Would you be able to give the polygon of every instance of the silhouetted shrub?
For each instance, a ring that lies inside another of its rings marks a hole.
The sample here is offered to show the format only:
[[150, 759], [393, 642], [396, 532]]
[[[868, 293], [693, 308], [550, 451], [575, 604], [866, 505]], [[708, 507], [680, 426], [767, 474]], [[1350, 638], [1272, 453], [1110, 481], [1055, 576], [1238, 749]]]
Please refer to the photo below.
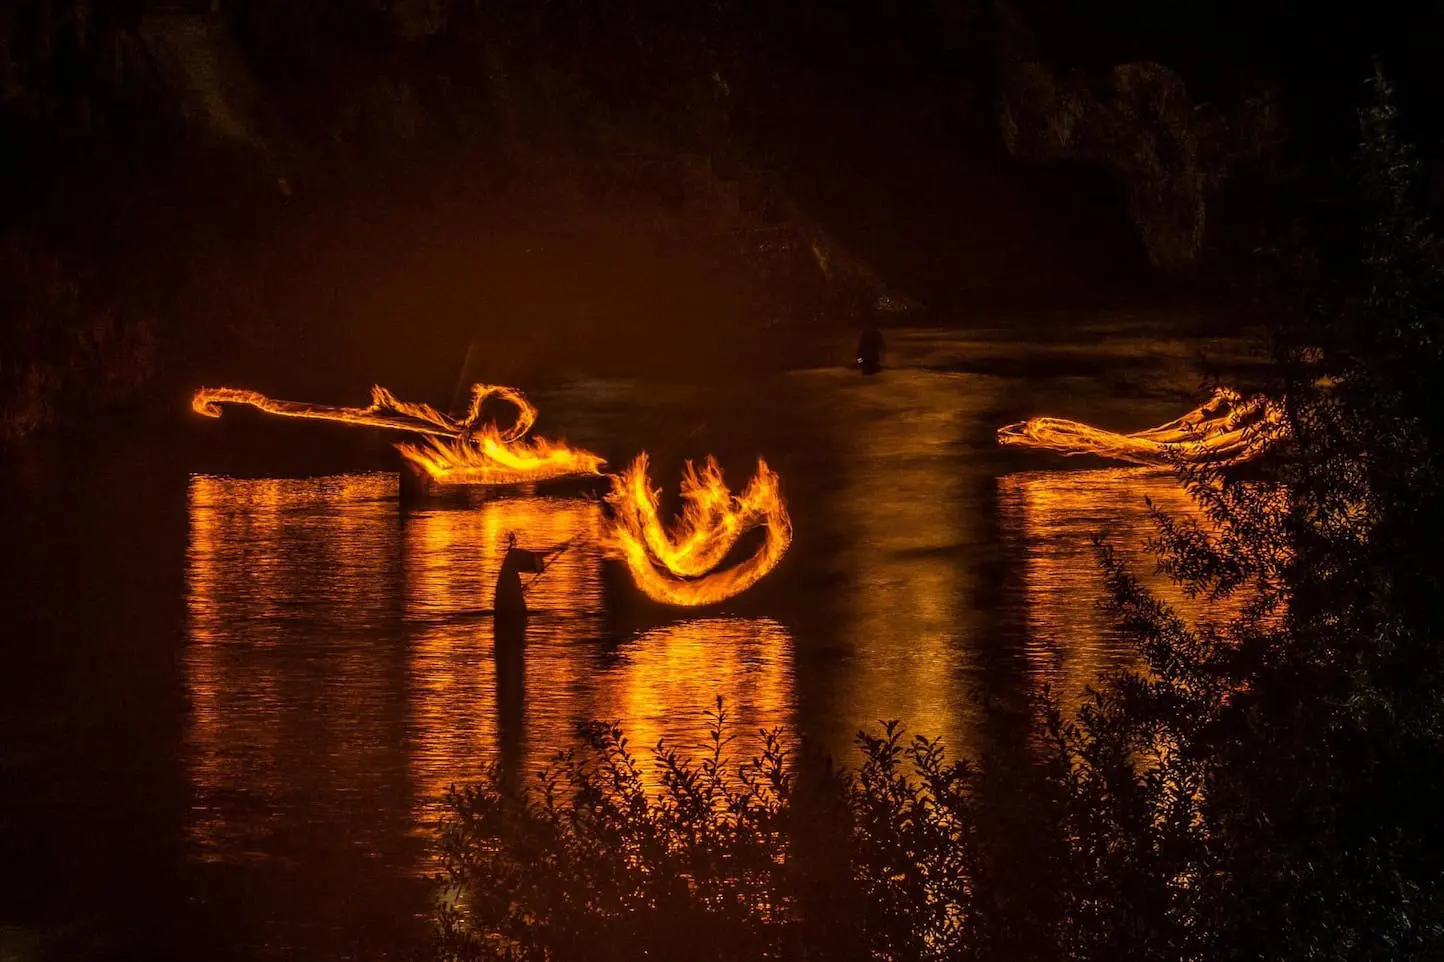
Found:
[[[650, 796], [620, 730], [592, 727], [584, 749], [549, 770], [540, 800], [499, 790], [497, 780], [453, 794], [443, 840], [449, 880], [458, 899], [444, 915], [443, 954], [451, 958], [704, 958], [1434, 959], [1444, 954], [1444, 605], [1444, 276], [1438, 246], [1412, 201], [1419, 164], [1395, 135], [1388, 90], [1380, 80], [1376, 105], [1364, 114], [1358, 265], [1341, 265], [1316, 310], [1279, 322], [1277, 375], [1294, 439], [1245, 484], [1204, 468], [1180, 468], [1180, 478], [1209, 513], [1210, 529], [1158, 516], [1160, 566], [1189, 590], [1215, 599], [1245, 593], [1227, 623], [1188, 624], [1102, 551], [1116, 616], [1143, 651], [1148, 671], [1109, 677], [1071, 721], [1051, 706], [1040, 724], [1047, 750], [1036, 791], [1019, 801], [1032, 864], [1007, 864], [1006, 821], [982, 801], [996, 767], [945, 762], [934, 742], [903, 743], [898, 727], [859, 737], [864, 761], [856, 776], [788, 768], [775, 732], [760, 757], [731, 776], [724, 771], [720, 714], [710, 757], [690, 762], [657, 746], [662, 791]], [[1006, 895], [1009, 870], [1051, 883], [1034, 899]]]
[[1444, 298], [1438, 248], [1414, 202], [1419, 165], [1393, 132], [1394, 111], [1380, 79], [1377, 104], [1365, 113], [1360, 189], [1363, 213], [1357, 265], [1340, 265], [1337, 290], [1320, 292], [1318, 307], [1277, 327], [1280, 390], [1287, 402], [1294, 443], [1251, 484], [1228, 483], [1215, 472], [1184, 470], [1183, 479], [1219, 525], [1216, 535], [1163, 518], [1157, 549], [1164, 568], [1193, 592], [1220, 597], [1248, 588], [1254, 596], [1239, 618], [1221, 626], [1187, 626], [1110, 560], [1109, 575], [1121, 621], [1140, 641], [1152, 675], [1119, 678], [1082, 712], [1076, 725], [1057, 725], [1059, 752], [1077, 767], [1069, 793], [1070, 908], [1064, 942], [1073, 957], [1178, 959], [1437, 958], [1444, 956], [1444, 843], [1437, 814], [1444, 797], [1444, 652], [1439, 591], [1444, 581]]
[[968, 765], [946, 761], [939, 745], [921, 738], [905, 741], [900, 726], [889, 724], [879, 734], [858, 736], [863, 762], [855, 776], [834, 772], [823, 764], [792, 765], [778, 732], [765, 733], [759, 756], [730, 770], [721, 702], [711, 716], [711, 752], [699, 759], [684, 758], [660, 743], [650, 751], [659, 782], [650, 793], [644, 783], [644, 768], [618, 727], [598, 724], [585, 728], [582, 748], [556, 758], [533, 793], [507, 787], [495, 769], [481, 785], [451, 791], [441, 837], [450, 904], [442, 913], [441, 958], [617, 959], [951, 958], [968, 936], [972, 846]]

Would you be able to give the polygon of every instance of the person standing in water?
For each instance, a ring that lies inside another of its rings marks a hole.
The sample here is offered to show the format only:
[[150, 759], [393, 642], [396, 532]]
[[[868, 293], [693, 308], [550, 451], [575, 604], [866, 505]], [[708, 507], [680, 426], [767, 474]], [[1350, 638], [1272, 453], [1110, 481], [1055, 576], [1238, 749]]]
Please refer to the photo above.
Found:
[[869, 375], [877, 373], [882, 370], [884, 356], [884, 343], [881, 333], [877, 328], [869, 327], [862, 332], [857, 348], [855, 362], [862, 374]]
[[539, 574], [546, 568], [543, 555], [517, 546], [517, 534], [510, 531], [507, 536], [507, 548], [495, 586], [493, 610], [497, 618], [524, 619], [528, 613], [521, 578], [522, 572]]
[[539, 576], [546, 571], [554, 559], [568, 548], [569, 542], [547, 550], [534, 551], [517, 547], [517, 534], [510, 531], [507, 535], [507, 548], [497, 580], [494, 593], [493, 611], [498, 622], [524, 623], [527, 613], [525, 590], [536, 578], [525, 587], [521, 581], [521, 573], [531, 573]]
[[525, 637], [528, 614], [521, 574], [529, 573], [539, 578], [561, 548], [543, 552], [518, 548], [516, 532], [507, 532], [506, 549], [495, 586], [493, 628], [496, 686], [497, 729], [500, 747], [499, 772], [504, 794], [509, 798], [520, 784], [525, 710]]

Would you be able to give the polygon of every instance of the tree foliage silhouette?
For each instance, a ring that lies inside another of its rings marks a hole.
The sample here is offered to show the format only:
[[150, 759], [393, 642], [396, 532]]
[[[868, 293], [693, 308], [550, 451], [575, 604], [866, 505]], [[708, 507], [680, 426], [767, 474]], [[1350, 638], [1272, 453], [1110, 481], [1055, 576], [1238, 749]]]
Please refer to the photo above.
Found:
[[[510, 797], [495, 782], [453, 794], [444, 839], [449, 883], [460, 900], [443, 913], [441, 955], [451, 958], [694, 958], [1423, 959], [1444, 957], [1444, 651], [1440, 603], [1444, 553], [1444, 278], [1437, 244], [1414, 203], [1420, 164], [1398, 137], [1388, 84], [1376, 77], [1376, 102], [1362, 114], [1357, 257], [1337, 268], [1311, 308], [1281, 319], [1275, 332], [1277, 391], [1285, 400], [1293, 441], [1246, 480], [1182, 463], [1177, 472], [1213, 522], [1205, 528], [1156, 513], [1158, 563], [1191, 593], [1240, 600], [1228, 622], [1189, 624], [1150, 592], [1103, 546], [1103, 565], [1118, 621], [1139, 643], [1147, 668], [1106, 679], [1072, 721], [1050, 706], [1040, 724], [1041, 778], [1010, 826], [985, 800], [996, 765], [946, 761], [935, 742], [904, 740], [897, 725], [858, 738], [864, 762], [855, 776], [790, 767], [775, 733], [757, 761], [728, 773], [719, 709], [711, 756], [695, 762], [657, 746], [663, 792], [649, 796], [620, 730], [594, 727], [584, 749], [553, 766], [538, 797]], [[1021, 819], [1031, 865], [1004, 860], [998, 843]], [[1009, 873], [1042, 880], [1030, 893], [1007, 893]]]

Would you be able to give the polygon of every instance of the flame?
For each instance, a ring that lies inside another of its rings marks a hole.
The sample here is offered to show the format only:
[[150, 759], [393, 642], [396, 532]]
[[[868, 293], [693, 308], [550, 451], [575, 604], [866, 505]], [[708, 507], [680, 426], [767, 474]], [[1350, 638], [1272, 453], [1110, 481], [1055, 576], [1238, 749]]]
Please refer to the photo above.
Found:
[[1141, 465], [1166, 466], [1180, 460], [1194, 464], [1238, 465], [1260, 456], [1287, 437], [1288, 429], [1281, 404], [1261, 395], [1245, 399], [1229, 388], [1219, 387], [1205, 404], [1166, 424], [1130, 434], [1119, 434], [1067, 419], [1040, 417], [1004, 426], [996, 431], [999, 444], [1054, 450], [1065, 455], [1090, 454]]
[[650, 486], [648, 479], [648, 455], [642, 453], [621, 477], [626, 487], [626, 502], [635, 512], [647, 550], [667, 570], [679, 576], [694, 577], [708, 573], [721, 563], [744, 531], [747, 520], [765, 516], [769, 500], [777, 497], [775, 476], [768, 472], [765, 480], [761, 472], [738, 499], [733, 499], [715, 459], [709, 455], [700, 473], [690, 461], [686, 464], [680, 488], [683, 511], [671, 533], [665, 528], [658, 515], [660, 492]]
[[253, 390], [224, 387], [197, 389], [192, 401], [192, 408], [196, 413], [213, 418], [221, 417], [221, 404], [249, 405], [271, 415], [332, 421], [451, 437], [460, 433], [464, 425], [425, 404], [400, 401], [386, 389], [378, 385], [371, 389], [372, 404], [365, 408], [348, 408], [274, 399]]
[[470, 443], [459, 439], [446, 443], [432, 437], [419, 444], [401, 442], [396, 448], [406, 459], [424, 469], [432, 479], [444, 484], [500, 485], [540, 481], [576, 475], [599, 475], [604, 459], [589, 452], [539, 438], [524, 443], [508, 443], [495, 436], [487, 435]]
[[[536, 421], [537, 409], [517, 389], [501, 385], [476, 384], [473, 388], [467, 414], [458, 420], [426, 404], [401, 401], [380, 385], [372, 387], [372, 402], [367, 408], [348, 408], [274, 399], [255, 391], [224, 387], [199, 389], [192, 400], [192, 409], [208, 418], [221, 416], [220, 404], [246, 404], [273, 415], [324, 420], [404, 431], [428, 436], [420, 443], [402, 442], [396, 446], [401, 455], [427, 472], [434, 481], [446, 484], [501, 485], [599, 473], [605, 459], [590, 452], [542, 438], [523, 440]], [[504, 429], [482, 420], [484, 403], [493, 397], [509, 404], [517, 410], [513, 422]]]
[[[757, 472], [740, 497], [732, 494], [715, 459], [709, 456], [700, 470], [688, 461], [680, 486], [683, 512], [669, 527], [659, 516], [660, 491], [653, 489], [648, 478], [648, 456], [644, 453], [619, 475], [609, 476], [615, 520], [606, 542], [609, 555], [625, 562], [637, 586], [652, 600], [676, 606], [700, 606], [723, 601], [745, 591], [773, 569], [791, 545], [792, 527], [776, 474], [759, 458]], [[422, 403], [403, 402], [383, 387], [373, 386], [370, 406], [360, 409], [273, 399], [256, 391], [223, 387], [198, 389], [191, 404], [197, 414], [219, 418], [222, 404], [249, 405], [272, 415], [323, 420], [398, 430], [423, 436], [396, 446], [403, 457], [441, 484], [502, 485], [580, 475], [602, 475], [603, 457], [549, 439], [525, 437], [536, 421], [537, 409], [517, 390], [507, 386], [476, 384], [466, 414], [457, 419]], [[766, 528], [764, 541], [751, 556], [728, 568], [721, 568], [743, 535], [759, 527]], [[483, 420], [483, 404], [492, 397], [511, 405], [517, 413], [507, 428]]]
[[[668, 528], [658, 515], [659, 492], [649, 484], [647, 455], [639, 455], [620, 475], [612, 476], [612, 489], [607, 498], [616, 516], [607, 543], [608, 553], [626, 564], [636, 585], [651, 599], [664, 604], [689, 607], [716, 603], [731, 598], [752, 586], [775, 567], [791, 544], [792, 528], [777, 476], [759, 457], [757, 472], [740, 497], [733, 497], [714, 458], [709, 457], [699, 473], [689, 461], [681, 482], [682, 515]], [[729, 568], [717, 570], [743, 534], [758, 527], [766, 527], [765, 541], [751, 556]]]

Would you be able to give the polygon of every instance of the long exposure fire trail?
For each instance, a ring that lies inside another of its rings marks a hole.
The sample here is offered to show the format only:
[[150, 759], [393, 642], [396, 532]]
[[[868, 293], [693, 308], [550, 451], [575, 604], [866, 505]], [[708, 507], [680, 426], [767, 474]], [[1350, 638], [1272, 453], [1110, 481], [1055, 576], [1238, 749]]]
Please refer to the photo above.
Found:
[[[615, 558], [624, 562], [638, 587], [654, 602], [677, 606], [702, 606], [726, 600], [745, 591], [776, 567], [791, 543], [792, 527], [777, 475], [759, 458], [756, 473], [740, 497], [733, 496], [723, 481], [719, 466], [710, 457], [699, 474], [690, 462], [684, 472], [680, 490], [683, 506], [681, 515], [669, 529], [658, 516], [659, 493], [652, 488], [647, 474], [648, 459], [644, 453], [613, 479], [608, 500], [616, 515], [606, 547]], [[753, 554], [729, 568], [717, 570], [743, 534], [762, 526], [765, 538]]]
[[1219, 387], [1205, 404], [1164, 425], [1128, 434], [1120, 434], [1063, 418], [1037, 417], [1004, 426], [996, 431], [999, 444], [1050, 450], [1069, 456], [1088, 454], [1145, 466], [1167, 466], [1180, 463], [1226, 467], [1239, 465], [1259, 457], [1287, 438], [1288, 428], [1280, 404], [1260, 394], [1246, 399], [1232, 389]]
[[[246, 405], [276, 416], [321, 420], [405, 432], [425, 436], [422, 442], [401, 442], [396, 446], [401, 455], [439, 484], [482, 485], [506, 485], [599, 474], [605, 459], [590, 452], [543, 438], [525, 438], [537, 420], [537, 409], [515, 388], [499, 385], [475, 384], [468, 408], [463, 418], [454, 418], [426, 404], [401, 401], [383, 387], [373, 386], [371, 406], [352, 408], [273, 399], [259, 392], [233, 388], [200, 388], [193, 397], [192, 409], [206, 417], [220, 417], [222, 404]], [[484, 419], [484, 405], [492, 398], [516, 408], [515, 420], [505, 429]]]
[[[759, 458], [756, 474], [739, 497], [732, 494], [715, 459], [709, 456], [700, 469], [688, 461], [680, 484], [681, 514], [670, 527], [659, 518], [660, 495], [648, 479], [648, 456], [643, 452], [619, 475], [610, 475], [611, 530], [603, 538], [609, 555], [625, 564], [638, 588], [654, 602], [677, 607], [699, 607], [718, 603], [741, 594], [774, 569], [791, 544], [792, 528], [776, 474]], [[421, 435], [420, 440], [397, 443], [397, 451], [439, 485], [499, 486], [577, 476], [603, 476], [604, 459], [590, 452], [543, 438], [526, 438], [539, 413], [520, 391], [508, 386], [476, 384], [465, 416], [457, 419], [422, 403], [403, 402], [382, 386], [372, 387], [372, 404], [361, 409], [273, 399], [256, 391], [232, 388], [200, 388], [191, 402], [196, 413], [217, 419], [223, 404], [247, 405], [276, 416], [330, 421]], [[765, 536], [753, 554], [730, 567], [721, 568], [743, 536], [761, 527]], [[515, 420], [505, 429], [485, 419], [484, 406], [492, 398], [515, 407]]]

